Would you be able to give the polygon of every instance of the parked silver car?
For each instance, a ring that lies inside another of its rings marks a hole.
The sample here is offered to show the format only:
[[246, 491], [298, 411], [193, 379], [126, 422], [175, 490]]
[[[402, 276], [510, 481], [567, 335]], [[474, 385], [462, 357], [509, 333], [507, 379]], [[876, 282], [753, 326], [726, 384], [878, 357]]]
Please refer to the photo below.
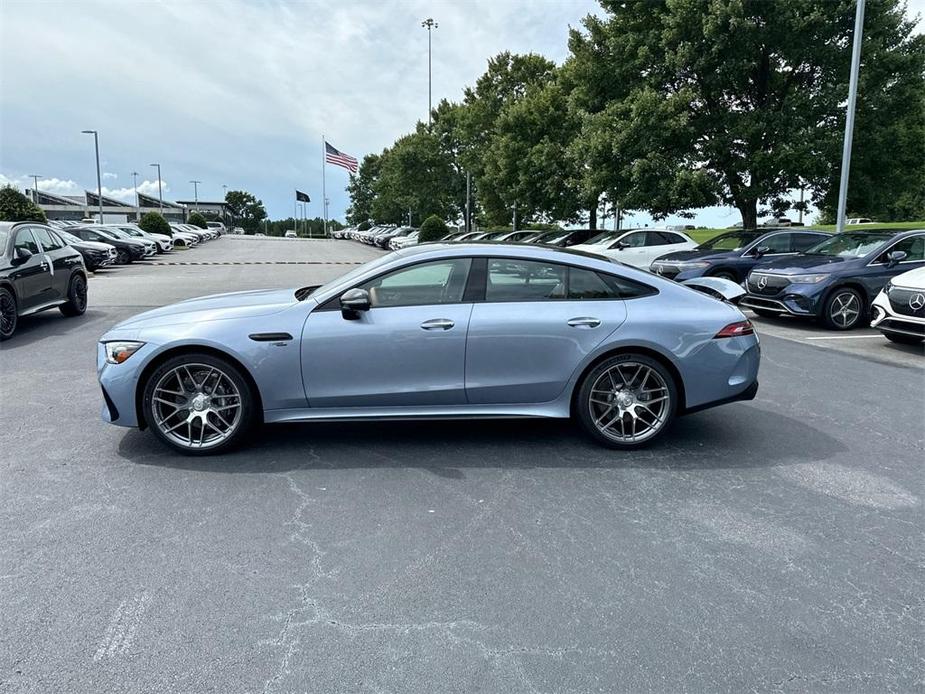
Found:
[[240, 442], [257, 422], [407, 418], [576, 417], [601, 444], [629, 449], [656, 439], [677, 415], [736, 400], [753, 399], [758, 387], [759, 345], [750, 323], [732, 304], [603, 257], [542, 247], [494, 244], [423, 244], [385, 255], [321, 287], [238, 292], [194, 299], [143, 313], [118, 324], [102, 337], [98, 350], [99, 379], [104, 395], [103, 419], [120, 426], [150, 428], [160, 440], [180, 452], [198, 454], [221, 451]]

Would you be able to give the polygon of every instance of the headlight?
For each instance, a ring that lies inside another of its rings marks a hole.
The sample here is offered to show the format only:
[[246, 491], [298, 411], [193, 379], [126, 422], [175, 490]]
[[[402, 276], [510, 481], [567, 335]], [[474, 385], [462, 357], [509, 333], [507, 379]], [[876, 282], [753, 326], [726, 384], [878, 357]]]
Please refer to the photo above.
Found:
[[111, 364], [120, 364], [124, 362], [128, 359], [146, 343], [141, 342], [129, 341], [114, 341], [104, 343], [104, 347], [106, 352], [106, 361]]
[[790, 282], [799, 284], [808, 283], [818, 283], [828, 278], [830, 274], [806, 274], [804, 275], [794, 275], [789, 277]]

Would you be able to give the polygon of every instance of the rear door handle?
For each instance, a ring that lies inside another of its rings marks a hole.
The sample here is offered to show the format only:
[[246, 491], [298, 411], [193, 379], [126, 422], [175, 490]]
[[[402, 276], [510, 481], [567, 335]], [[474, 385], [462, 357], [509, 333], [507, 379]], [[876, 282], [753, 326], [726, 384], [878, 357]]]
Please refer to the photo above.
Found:
[[601, 325], [602, 321], [599, 319], [592, 317], [575, 317], [567, 321], [568, 325], [572, 327], [580, 327], [595, 328]]
[[422, 323], [420, 327], [425, 330], [448, 330], [454, 327], [454, 321], [447, 319], [431, 319]]

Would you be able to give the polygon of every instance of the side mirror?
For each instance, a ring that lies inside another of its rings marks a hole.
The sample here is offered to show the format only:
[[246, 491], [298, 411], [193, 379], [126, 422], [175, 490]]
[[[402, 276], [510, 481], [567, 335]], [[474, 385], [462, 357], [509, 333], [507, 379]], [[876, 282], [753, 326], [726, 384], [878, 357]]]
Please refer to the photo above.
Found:
[[14, 256], [12, 260], [12, 264], [17, 266], [26, 263], [34, 255], [31, 251], [27, 249], [22, 247], [18, 247], [15, 251]]
[[614, 247], [618, 250], [623, 250], [630, 246], [629, 245], [629, 244], [624, 241], [621, 240], [616, 243]]
[[892, 268], [907, 257], [907, 253], [903, 251], [894, 251], [889, 253], [887, 257], [888, 263], [888, 268]]
[[346, 319], [353, 319], [357, 318], [357, 312], [370, 310], [371, 305], [369, 292], [365, 289], [356, 288], [346, 291], [340, 298], [340, 302], [342, 313]]
[[770, 248], [766, 246], [760, 246], [754, 250], [754, 254], [756, 258], [760, 258], [769, 252]]

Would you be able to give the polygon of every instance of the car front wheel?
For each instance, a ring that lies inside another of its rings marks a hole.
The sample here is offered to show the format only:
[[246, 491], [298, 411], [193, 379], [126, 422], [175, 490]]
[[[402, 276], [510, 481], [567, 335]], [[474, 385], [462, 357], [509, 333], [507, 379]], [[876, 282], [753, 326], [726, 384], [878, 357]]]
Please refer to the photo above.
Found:
[[858, 291], [850, 288], [842, 288], [834, 290], [825, 303], [822, 315], [823, 322], [826, 327], [836, 330], [849, 330], [857, 327], [862, 324], [864, 311], [864, 300]]
[[181, 355], [167, 360], [152, 373], [145, 384], [142, 401], [145, 420], [159, 439], [175, 450], [188, 455], [205, 455], [226, 451], [240, 444], [250, 432], [257, 418], [256, 398], [248, 381], [236, 366], [223, 359], [211, 355], [194, 353]]
[[604, 360], [585, 376], [578, 393], [576, 407], [579, 420], [590, 435], [601, 443], [613, 448], [630, 449], [647, 444], [659, 436], [672, 420], [677, 409], [677, 388], [671, 375], [661, 363], [645, 355], [633, 354], [623, 354]]
[[130, 264], [132, 261], [130, 254], [124, 250], [120, 249], [117, 250], [116, 261], [119, 264]]

